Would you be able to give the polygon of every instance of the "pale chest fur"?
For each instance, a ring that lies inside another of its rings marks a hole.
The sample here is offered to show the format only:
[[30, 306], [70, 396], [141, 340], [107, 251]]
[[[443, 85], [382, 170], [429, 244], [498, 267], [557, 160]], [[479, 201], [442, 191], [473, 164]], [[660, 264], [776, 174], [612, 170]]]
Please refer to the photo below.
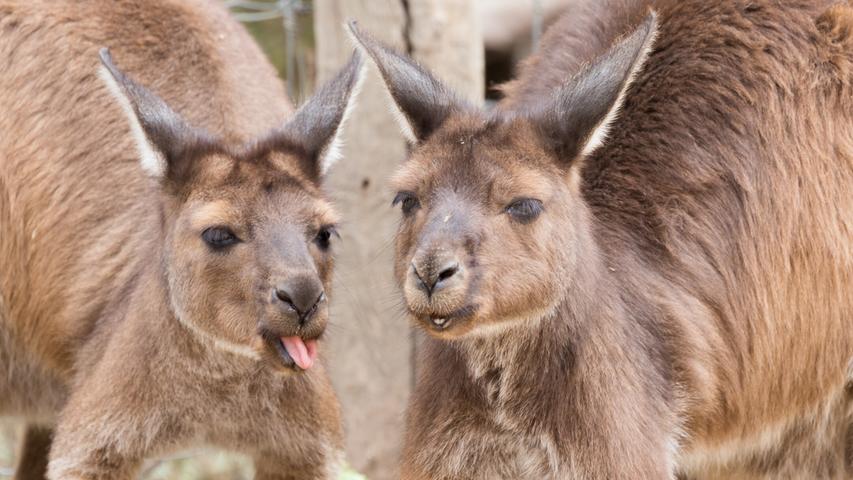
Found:
[[[564, 478], [566, 469], [565, 462], [558, 457], [553, 439], [548, 434], [528, 431], [529, 418], [524, 418], [517, 410], [519, 392], [515, 390], [514, 376], [518, 374], [512, 360], [523, 343], [509, 336], [474, 339], [460, 346], [466, 361], [469, 377], [484, 399], [483, 417], [475, 429], [468, 429], [449, 445], [445, 445], [448, 470], [468, 478], [487, 479], [502, 478], [525, 479], [541, 479]], [[482, 460], [474, 468], [471, 464], [472, 452]]]

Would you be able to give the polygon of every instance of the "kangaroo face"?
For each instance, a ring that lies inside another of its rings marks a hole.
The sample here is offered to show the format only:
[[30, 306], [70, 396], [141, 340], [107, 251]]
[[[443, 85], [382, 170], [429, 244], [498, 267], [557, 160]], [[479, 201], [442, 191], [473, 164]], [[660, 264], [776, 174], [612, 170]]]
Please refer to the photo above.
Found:
[[404, 212], [397, 240], [396, 273], [410, 315], [435, 336], [449, 339], [540, 319], [553, 312], [572, 282], [582, 252], [589, 252], [591, 228], [580, 187], [582, 161], [604, 141], [611, 121], [617, 114], [633, 75], [643, 63], [654, 39], [656, 20], [651, 14], [637, 31], [615, 44], [610, 51], [540, 102], [511, 111], [486, 111], [466, 103], [413, 60], [385, 46], [350, 24], [351, 34], [378, 67], [391, 96], [402, 130], [413, 146], [410, 158], [395, 177], [396, 202]]
[[573, 206], [576, 201], [566, 173], [555, 166], [546, 151], [523, 135], [530, 127], [522, 122], [496, 123], [484, 115], [468, 115], [451, 119], [423, 145], [415, 148], [410, 159], [395, 177], [396, 203], [400, 205], [402, 216], [397, 237], [396, 277], [402, 287], [409, 313], [428, 331], [439, 337], [452, 338], [542, 316], [554, 308], [564, 279], [572, 269]]
[[286, 156], [274, 151], [258, 157], [234, 159], [225, 155], [201, 160], [209, 164], [183, 201], [172, 205], [173, 217], [166, 245], [166, 261], [172, 306], [179, 319], [198, 333], [233, 351], [265, 357], [286, 367], [310, 368], [316, 358], [317, 340], [323, 333], [328, 319], [328, 298], [333, 262], [333, 247], [337, 217], [315, 183], [305, 177], [286, 173], [297, 169], [283, 167], [288, 164]]
[[273, 368], [284, 371], [299, 371], [311, 368], [317, 357], [317, 340], [323, 333], [328, 320], [328, 298], [333, 262], [332, 252], [338, 218], [320, 190], [324, 176], [336, 153], [339, 130], [360, 77], [361, 63], [359, 55], [300, 109], [288, 123], [265, 138], [242, 145], [226, 145], [200, 129], [190, 127], [157, 96], [131, 80], [115, 67], [107, 51], [101, 52], [105, 67], [102, 76], [127, 114], [136, 141], [142, 168], [159, 182], [163, 216], [162, 260], [174, 315], [190, 332], [219, 348], [243, 356], [268, 362]]

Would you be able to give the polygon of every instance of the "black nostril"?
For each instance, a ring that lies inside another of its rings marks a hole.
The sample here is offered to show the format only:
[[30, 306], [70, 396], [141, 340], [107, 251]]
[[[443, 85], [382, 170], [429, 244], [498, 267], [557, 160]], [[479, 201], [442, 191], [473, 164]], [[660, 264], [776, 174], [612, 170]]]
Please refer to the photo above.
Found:
[[281, 302], [283, 309], [285, 305], [295, 312], [300, 324], [304, 324], [315, 314], [319, 307], [326, 298], [322, 284], [314, 278], [307, 277], [296, 277], [291, 280], [281, 284], [274, 288], [274, 298]]
[[457, 273], [459, 269], [458, 263], [454, 263], [451, 265], [446, 267], [440, 271], [436, 284], [451, 277]]
[[284, 290], [280, 289], [275, 289], [275, 295], [279, 300], [297, 310], [288, 292]]
[[306, 311], [300, 314], [299, 319], [299, 323], [303, 324], [311, 318], [317, 310], [322, 302], [325, 301], [326, 297], [324, 292], [321, 292], [319, 296], [316, 299], [313, 305]]
[[434, 292], [442, 287], [444, 282], [460, 272], [461, 268], [457, 261], [451, 261], [445, 263], [443, 267], [439, 269], [432, 269], [427, 266], [426, 275], [422, 275], [415, 266], [414, 262], [411, 265], [413, 274], [417, 280], [418, 287], [431, 297]]

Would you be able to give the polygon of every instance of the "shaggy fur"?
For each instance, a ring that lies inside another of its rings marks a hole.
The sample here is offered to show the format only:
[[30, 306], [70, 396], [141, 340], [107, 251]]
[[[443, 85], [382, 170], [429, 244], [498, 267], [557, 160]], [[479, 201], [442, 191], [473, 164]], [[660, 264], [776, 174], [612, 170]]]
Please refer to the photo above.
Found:
[[[662, 0], [658, 2], [578, 0], [544, 38], [538, 54], [526, 63], [497, 112], [487, 113], [456, 101], [420, 67], [368, 39], [360, 40], [378, 65], [405, 120], [419, 127], [412, 153], [394, 180], [404, 212], [396, 244], [396, 273], [413, 320], [430, 334], [420, 353], [418, 382], [408, 410], [403, 479], [504, 479], [850, 478], [853, 420], [849, 366], [853, 353], [853, 11], [847, 2]], [[613, 37], [646, 16], [650, 2], [658, 14], [658, 33], [648, 60], [641, 66], [602, 145], [588, 156], [557, 148], [580, 140], [590, 108], [552, 108], [602, 64], [613, 64]], [[563, 134], [542, 126], [542, 112], [562, 114]], [[523, 198], [541, 200], [541, 207], [517, 206]]]
[[[330, 479], [339, 462], [342, 438], [338, 403], [321, 364], [302, 372], [276, 347], [280, 337], [315, 339], [322, 334], [329, 314], [322, 294], [312, 316], [296, 316], [278, 292], [283, 285], [329, 292], [333, 260], [326, 241], [337, 218], [321, 192], [321, 179], [361, 68], [357, 57], [285, 124], [291, 111], [280, 81], [255, 44], [218, 1], [188, 0], [0, 0], [0, 269], [0, 414], [24, 417], [33, 424], [26, 436], [16, 477], [63, 479], [131, 479], [144, 459], [196, 444], [209, 444], [246, 453], [254, 458], [258, 479]], [[241, 241], [220, 250], [207, 245], [201, 233], [212, 227], [228, 227]], [[103, 69], [97, 52], [108, 46], [116, 64], [105, 51]]]

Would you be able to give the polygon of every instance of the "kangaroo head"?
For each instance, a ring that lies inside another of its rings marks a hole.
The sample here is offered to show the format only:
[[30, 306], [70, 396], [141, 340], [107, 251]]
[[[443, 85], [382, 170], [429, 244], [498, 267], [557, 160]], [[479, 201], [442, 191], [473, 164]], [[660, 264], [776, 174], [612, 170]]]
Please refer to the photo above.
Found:
[[317, 339], [323, 334], [328, 318], [328, 296], [333, 265], [332, 253], [338, 218], [320, 189], [326, 172], [336, 158], [341, 126], [353, 102], [363, 63], [357, 53], [343, 70], [311, 98], [282, 126], [261, 139], [242, 145], [229, 145], [202, 130], [189, 125], [159, 97], [126, 76], [115, 66], [108, 51], [102, 50], [102, 78], [126, 113], [135, 142], [141, 167], [157, 183], [162, 215], [162, 259], [152, 257], [151, 262], [162, 262], [170, 305], [177, 319], [197, 336], [219, 348], [267, 362], [284, 372], [309, 369], [317, 357]]
[[604, 142], [610, 123], [617, 114], [633, 76], [646, 59], [656, 30], [656, 17], [651, 13], [637, 30], [616, 43], [609, 51], [552, 94], [516, 111], [485, 111], [468, 104], [413, 60], [383, 45], [350, 23], [350, 30], [356, 42], [376, 64], [390, 94], [403, 131], [412, 144], [410, 157], [394, 176], [393, 186], [397, 192], [393, 202], [402, 212], [396, 243], [395, 275], [402, 288], [408, 313], [430, 333], [441, 338], [458, 338], [542, 318], [552, 312], [563, 299], [590, 240], [589, 214], [580, 194], [580, 170], [584, 158]]

